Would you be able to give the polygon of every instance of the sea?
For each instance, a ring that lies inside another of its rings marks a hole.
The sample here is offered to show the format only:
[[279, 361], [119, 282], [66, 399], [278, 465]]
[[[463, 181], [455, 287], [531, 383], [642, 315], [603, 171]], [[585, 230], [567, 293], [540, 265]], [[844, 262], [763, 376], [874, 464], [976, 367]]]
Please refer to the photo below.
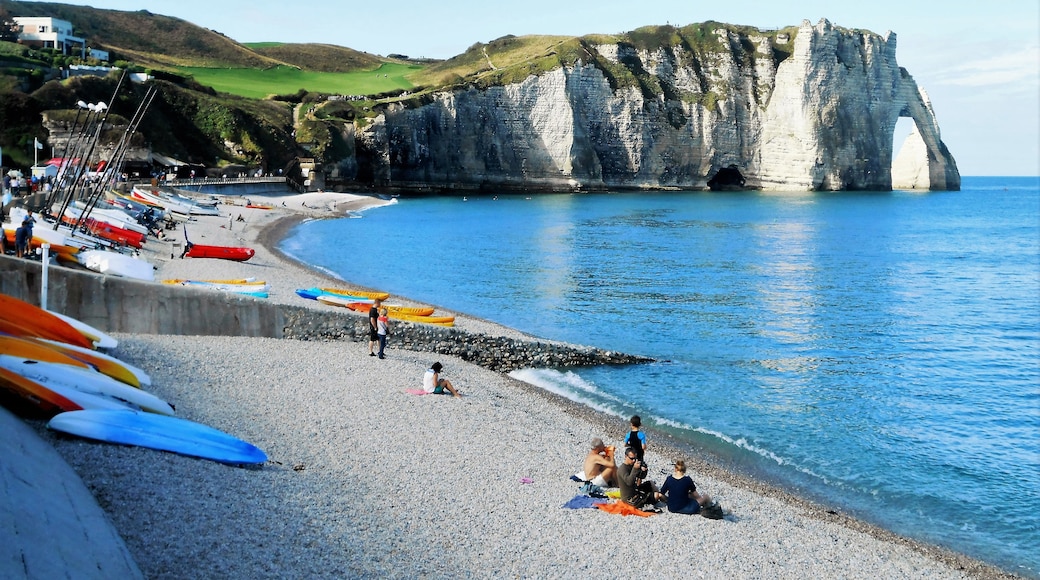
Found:
[[513, 376], [616, 417], [623, 427], [631, 414], [729, 468], [750, 475], [905, 536], [952, 549], [1028, 577], [1040, 578], [1040, 177], [963, 177], [961, 191], [805, 192], [664, 192], [404, 197], [354, 216], [301, 223], [280, 244], [284, 253], [345, 280], [493, 321], [541, 337], [653, 357], [651, 364], [567, 369], [540, 368], [515, 371]]

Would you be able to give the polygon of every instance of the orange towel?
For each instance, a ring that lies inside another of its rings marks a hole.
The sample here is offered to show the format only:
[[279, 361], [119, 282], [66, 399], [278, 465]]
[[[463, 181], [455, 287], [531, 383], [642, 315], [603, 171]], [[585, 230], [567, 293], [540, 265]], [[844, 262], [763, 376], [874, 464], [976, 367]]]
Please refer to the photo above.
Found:
[[657, 514], [642, 511], [624, 502], [620, 501], [608, 504], [600, 504], [596, 505], [597, 508], [610, 513], [624, 515], [634, 515], [642, 517], [648, 517]]

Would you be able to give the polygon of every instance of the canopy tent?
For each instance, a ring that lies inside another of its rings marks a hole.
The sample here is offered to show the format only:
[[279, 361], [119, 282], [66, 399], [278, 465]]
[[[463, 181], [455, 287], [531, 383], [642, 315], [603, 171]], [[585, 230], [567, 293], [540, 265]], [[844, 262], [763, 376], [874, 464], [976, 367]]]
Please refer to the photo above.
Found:
[[47, 166], [61, 167], [65, 165], [72, 165], [74, 166], [79, 164], [81, 160], [80, 158], [67, 158], [55, 157], [48, 160], [43, 164]]
[[171, 168], [183, 166], [189, 166], [188, 162], [181, 161], [171, 157], [152, 152], [151, 155], [151, 159], [153, 164], [166, 168]]

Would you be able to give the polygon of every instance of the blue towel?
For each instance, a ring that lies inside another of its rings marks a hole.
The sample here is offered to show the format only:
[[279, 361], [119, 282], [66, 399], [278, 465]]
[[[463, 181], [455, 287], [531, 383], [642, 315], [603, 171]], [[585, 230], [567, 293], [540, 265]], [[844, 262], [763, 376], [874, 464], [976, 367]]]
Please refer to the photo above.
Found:
[[573, 509], [594, 508], [599, 504], [610, 503], [606, 501], [600, 500], [583, 495], [578, 495], [573, 498], [561, 506], [563, 508]]

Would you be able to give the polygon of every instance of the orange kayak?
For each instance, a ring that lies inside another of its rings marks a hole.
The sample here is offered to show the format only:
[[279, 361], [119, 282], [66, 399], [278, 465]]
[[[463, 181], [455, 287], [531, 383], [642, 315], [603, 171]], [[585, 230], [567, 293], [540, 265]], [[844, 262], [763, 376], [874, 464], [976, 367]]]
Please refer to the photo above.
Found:
[[32, 380], [6, 369], [0, 368], [0, 390], [3, 390], [47, 415], [53, 415], [67, 411], [82, 410], [81, 406]]
[[[141, 388], [141, 382], [137, 375], [118, 360], [98, 351], [79, 349], [64, 343], [50, 342], [34, 337], [26, 337], [25, 341], [49, 348], [61, 355], [96, 370], [101, 373], [121, 382], [134, 387]], [[27, 358], [33, 358], [26, 355], [21, 355]]]
[[91, 368], [88, 364], [67, 355], [44, 344], [34, 341], [29, 338], [22, 338], [15, 336], [6, 336], [0, 335], [0, 353], [22, 357], [27, 359], [50, 362], [83, 368]]
[[37, 336], [71, 344], [93, 350], [94, 345], [91, 340], [68, 323], [49, 312], [25, 301], [0, 293], [0, 319], [23, 329], [23, 333], [12, 333], [18, 335], [23, 335], [26, 331], [31, 336]]

